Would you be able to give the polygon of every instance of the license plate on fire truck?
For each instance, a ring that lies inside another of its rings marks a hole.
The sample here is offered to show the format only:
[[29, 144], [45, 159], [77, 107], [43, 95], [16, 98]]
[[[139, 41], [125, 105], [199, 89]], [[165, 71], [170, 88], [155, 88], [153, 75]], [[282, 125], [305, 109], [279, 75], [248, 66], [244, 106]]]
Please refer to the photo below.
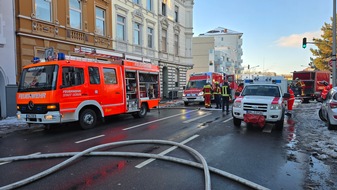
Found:
[[29, 118], [36, 118], [36, 114], [27, 114], [26, 117]]

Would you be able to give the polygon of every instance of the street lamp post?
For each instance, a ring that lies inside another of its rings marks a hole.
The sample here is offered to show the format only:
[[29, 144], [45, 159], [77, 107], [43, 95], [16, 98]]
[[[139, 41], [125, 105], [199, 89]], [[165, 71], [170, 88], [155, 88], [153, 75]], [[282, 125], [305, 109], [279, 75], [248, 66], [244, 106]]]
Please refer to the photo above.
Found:
[[336, 0], [333, 0], [333, 22], [332, 26], [333, 30], [333, 43], [332, 56], [333, 72], [333, 79], [332, 83], [334, 88], [336, 85]]

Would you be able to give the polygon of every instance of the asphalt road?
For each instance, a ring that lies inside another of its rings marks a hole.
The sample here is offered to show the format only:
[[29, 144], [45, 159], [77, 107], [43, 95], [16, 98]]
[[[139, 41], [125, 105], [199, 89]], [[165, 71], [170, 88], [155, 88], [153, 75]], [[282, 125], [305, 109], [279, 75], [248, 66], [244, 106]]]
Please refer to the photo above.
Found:
[[[135, 140], [165, 140], [182, 143], [198, 151], [205, 159], [209, 165], [270, 189], [304, 189], [309, 154], [297, 152], [296, 160], [292, 159], [293, 153], [289, 148], [294, 144], [296, 123], [292, 118], [286, 118], [283, 131], [274, 130], [273, 125], [268, 125], [263, 129], [256, 127], [248, 127], [243, 124], [239, 127], [234, 127], [231, 115], [223, 114], [220, 110], [210, 109], [205, 110], [192, 105], [185, 109], [170, 109], [152, 110], [144, 119], [135, 119], [131, 116], [123, 115], [109, 118], [107, 122], [96, 128], [89, 130], [81, 130], [74, 124], [69, 125], [47, 131], [41, 128], [19, 131], [0, 139], [0, 157], [68, 152], [79, 152], [98, 145], [115, 142]], [[205, 185], [204, 171], [193, 167], [161, 160], [150, 161], [144, 158], [101, 156], [92, 156], [90, 157], [83, 157], [58, 171], [39, 180], [22, 187], [21, 189], [148, 189], [204, 189]], [[0, 187], [13, 183], [41, 172], [65, 160], [67, 158], [50, 158], [44, 159], [12, 162], [0, 165]], [[174, 149], [172, 145], [154, 144], [150, 143], [125, 146], [114, 146], [98, 150], [101, 151], [111, 151], [134, 152], [157, 154], [163, 154], [192, 161], [200, 162], [190, 153], [178, 148]], [[249, 187], [212, 173], [211, 178], [212, 189], [250, 189]]]

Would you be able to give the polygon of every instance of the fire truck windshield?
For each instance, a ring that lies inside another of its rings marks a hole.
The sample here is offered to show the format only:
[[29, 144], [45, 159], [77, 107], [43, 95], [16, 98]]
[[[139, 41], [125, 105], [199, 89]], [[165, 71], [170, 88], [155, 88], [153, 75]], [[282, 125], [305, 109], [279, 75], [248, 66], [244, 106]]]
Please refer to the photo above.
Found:
[[206, 80], [192, 80], [194, 81], [189, 81], [186, 87], [187, 91], [188, 89], [199, 88], [197, 89], [203, 88], [206, 83]]
[[58, 66], [56, 65], [50, 65], [46, 66], [39, 66], [27, 68], [23, 70], [21, 75], [20, 82], [18, 89], [18, 92], [42, 91], [55, 90], [56, 88], [56, 82]]

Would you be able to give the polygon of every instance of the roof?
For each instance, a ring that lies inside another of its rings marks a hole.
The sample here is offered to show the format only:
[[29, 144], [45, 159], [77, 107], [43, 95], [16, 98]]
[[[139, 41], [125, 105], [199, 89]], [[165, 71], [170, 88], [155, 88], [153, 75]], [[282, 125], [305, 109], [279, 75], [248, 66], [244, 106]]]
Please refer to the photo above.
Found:
[[205, 33], [200, 34], [199, 36], [208, 36], [223, 35], [240, 35], [244, 34], [233, 30], [232, 30], [222, 27], [218, 27], [216, 28], [211, 30]]

